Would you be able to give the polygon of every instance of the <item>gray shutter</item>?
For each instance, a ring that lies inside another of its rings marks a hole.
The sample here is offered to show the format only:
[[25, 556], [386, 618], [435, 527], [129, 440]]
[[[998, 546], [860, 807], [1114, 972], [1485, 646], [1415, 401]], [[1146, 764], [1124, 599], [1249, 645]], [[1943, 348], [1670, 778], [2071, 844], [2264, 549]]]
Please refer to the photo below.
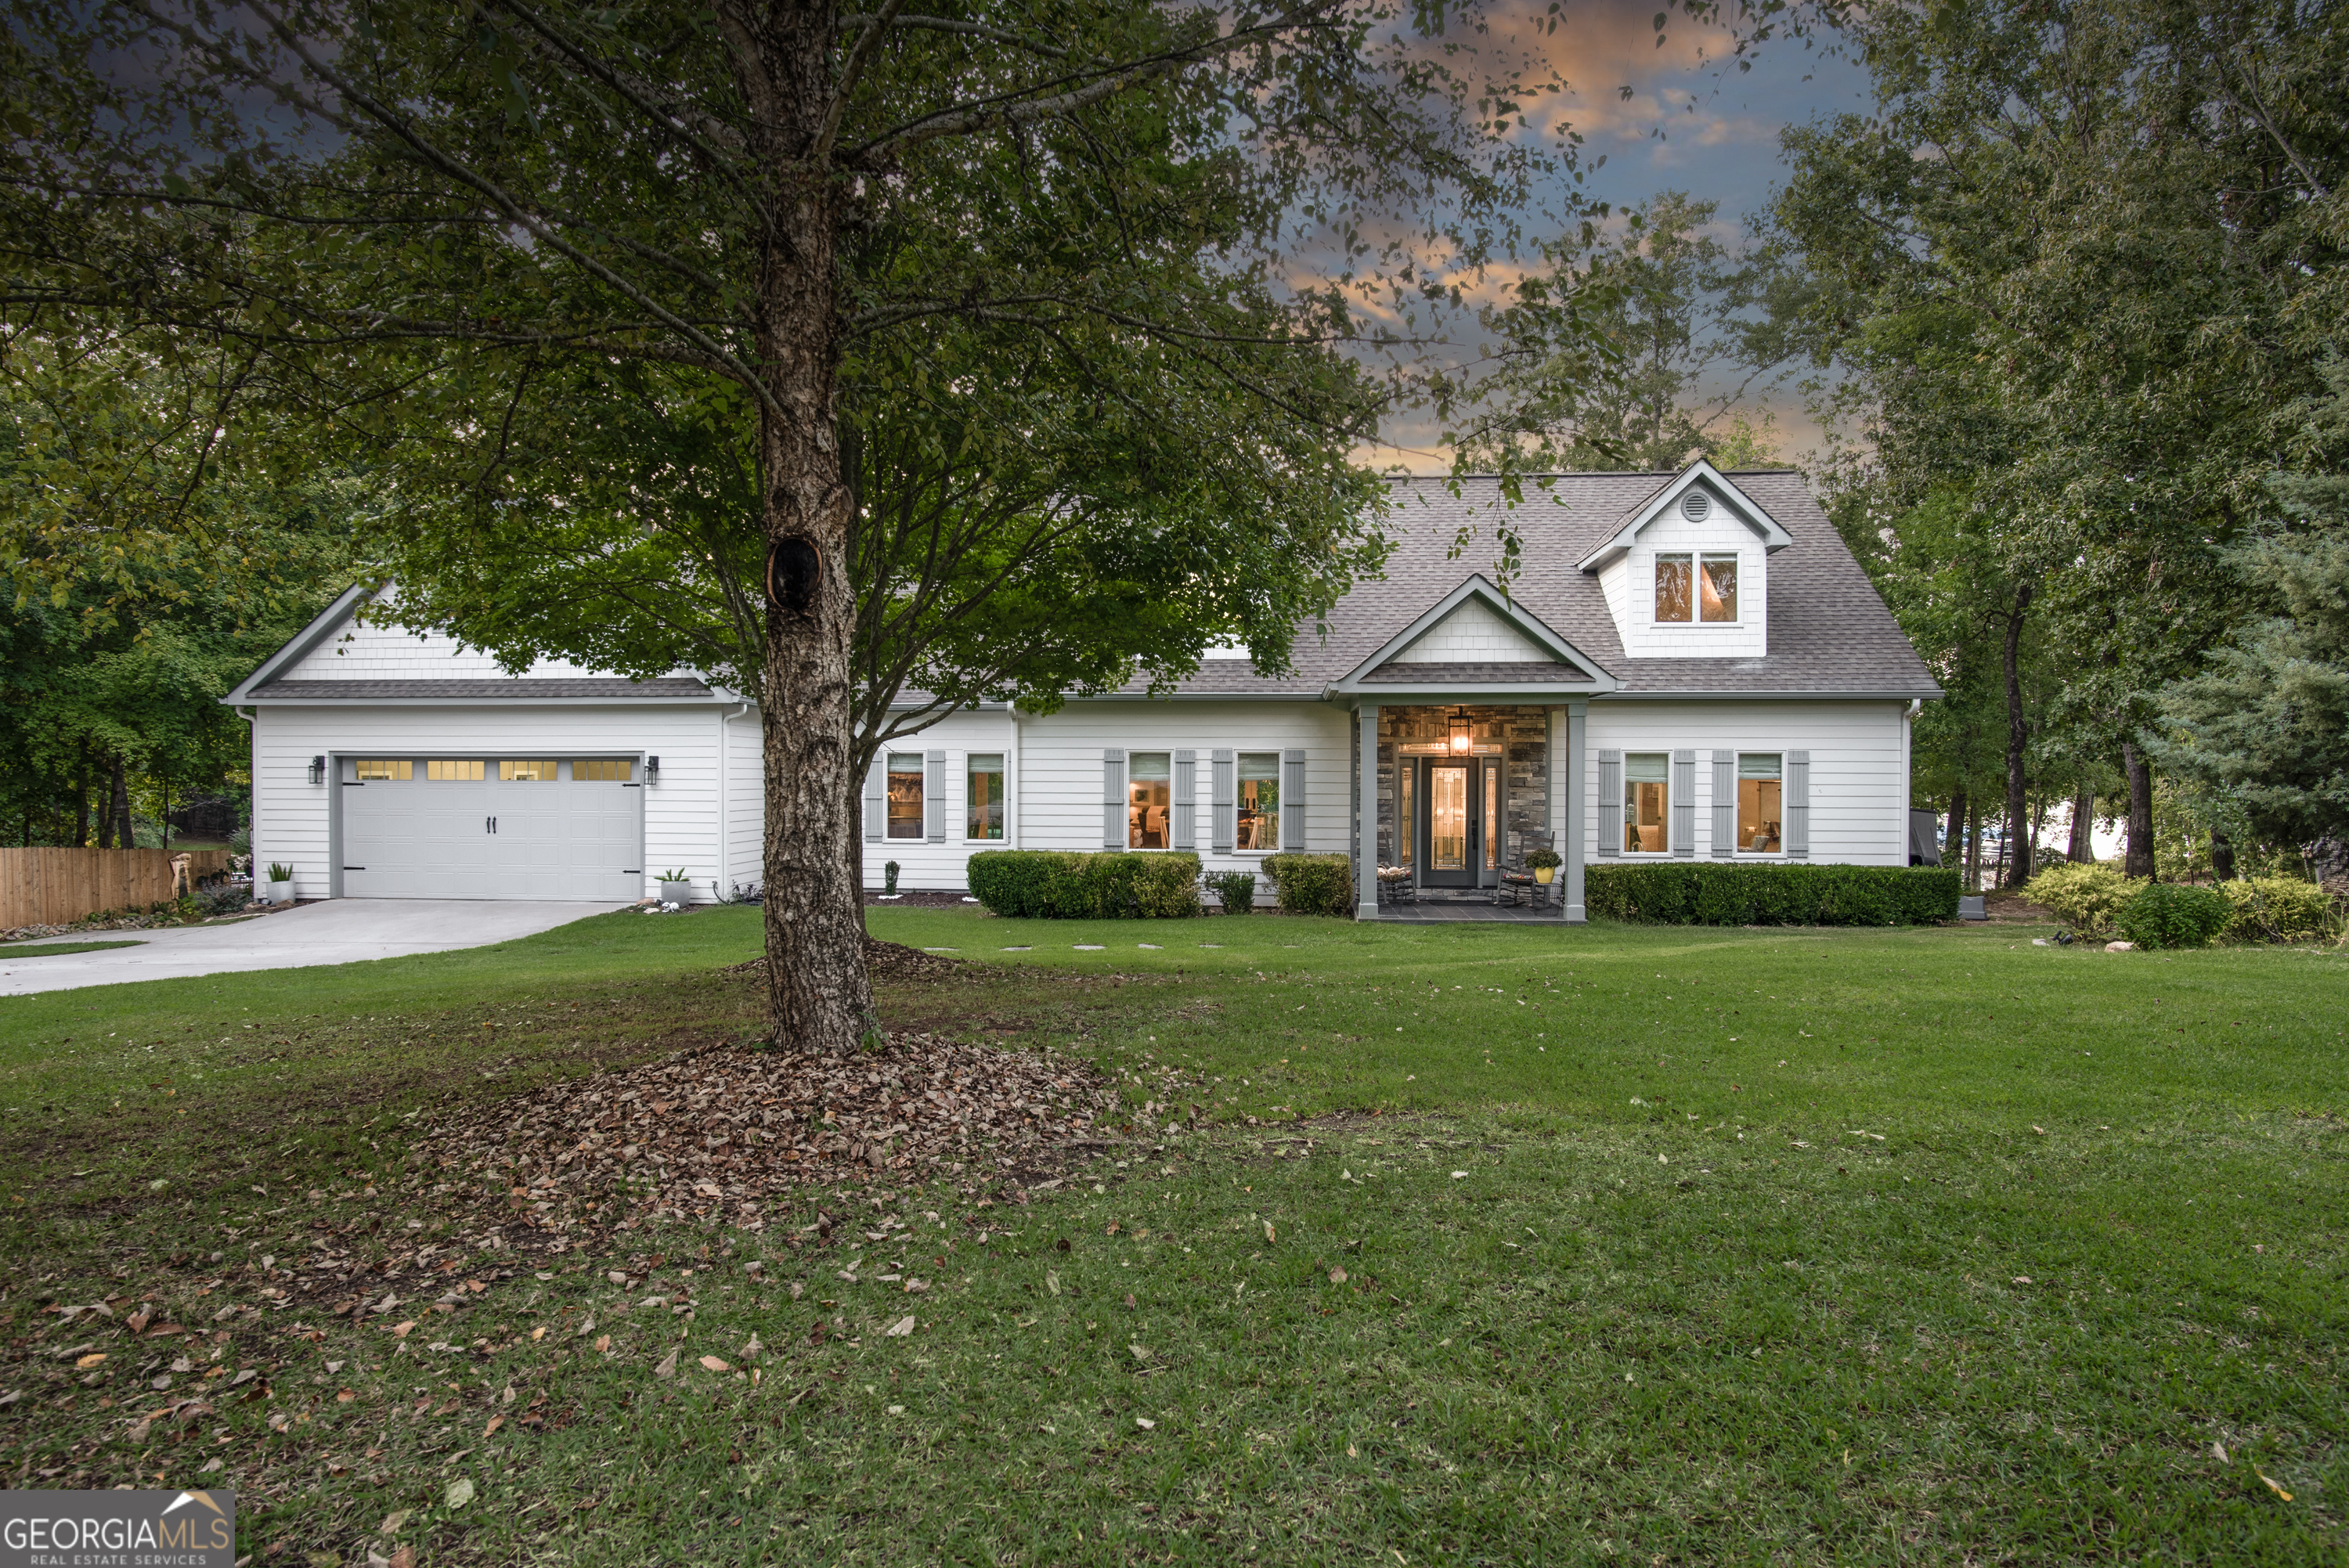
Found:
[[1237, 837], [1236, 783], [1236, 754], [1233, 750], [1217, 749], [1211, 752], [1211, 771], [1212, 848], [1214, 852], [1226, 854], [1235, 852]]
[[1111, 748], [1104, 752], [1103, 844], [1106, 850], [1122, 850], [1127, 847], [1128, 835], [1127, 825], [1126, 753], [1122, 749]]
[[1789, 858], [1806, 859], [1810, 854], [1810, 754], [1804, 750], [1786, 753], [1784, 797], [1784, 849]]
[[877, 754], [868, 770], [864, 791], [864, 838], [868, 841], [880, 841], [885, 838], [886, 818], [886, 756]]
[[1284, 853], [1304, 853], [1306, 840], [1306, 752], [1301, 749], [1288, 749], [1283, 753], [1280, 839], [1279, 848]]
[[1624, 838], [1623, 817], [1625, 807], [1622, 753], [1618, 750], [1599, 750], [1599, 763], [1597, 854], [1601, 857], [1613, 858], [1620, 856]]
[[1172, 848], [1178, 851], [1194, 851], [1196, 847], [1195, 817], [1195, 751], [1177, 750], [1173, 754], [1172, 826]]
[[1694, 751], [1678, 750], [1671, 754], [1671, 854], [1677, 857], [1692, 857], [1694, 853]]
[[1717, 858], [1729, 858], [1737, 847], [1735, 842], [1736, 755], [1735, 751], [1716, 749], [1712, 754], [1713, 791], [1712, 812], [1712, 854]]
[[946, 837], [946, 771], [947, 753], [942, 750], [931, 750], [926, 753], [924, 809], [926, 836], [928, 842], [942, 843]]

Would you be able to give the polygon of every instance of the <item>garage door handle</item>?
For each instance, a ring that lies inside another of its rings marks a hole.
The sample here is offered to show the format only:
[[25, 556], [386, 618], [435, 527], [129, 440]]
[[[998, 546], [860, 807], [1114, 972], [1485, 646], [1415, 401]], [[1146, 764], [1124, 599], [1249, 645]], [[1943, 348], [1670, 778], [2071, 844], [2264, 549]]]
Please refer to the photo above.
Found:
[[497, 819], [492, 816], [485, 819], [485, 832], [492, 835], [497, 832]]
[[364, 871], [368, 868], [362, 866], [347, 866], [340, 868], [347, 872]]

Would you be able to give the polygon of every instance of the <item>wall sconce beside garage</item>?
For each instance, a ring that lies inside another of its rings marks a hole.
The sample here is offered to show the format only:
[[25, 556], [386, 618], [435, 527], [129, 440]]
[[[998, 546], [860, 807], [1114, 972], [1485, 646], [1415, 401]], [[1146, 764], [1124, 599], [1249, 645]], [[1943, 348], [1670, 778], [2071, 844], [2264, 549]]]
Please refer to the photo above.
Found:
[[322, 785], [326, 779], [326, 759], [323, 755], [317, 755], [311, 759], [307, 769], [307, 781], [312, 785]]
[[660, 758], [656, 755], [648, 755], [646, 759], [645, 771], [645, 782], [650, 786], [656, 786], [659, 783], [660, 769]]

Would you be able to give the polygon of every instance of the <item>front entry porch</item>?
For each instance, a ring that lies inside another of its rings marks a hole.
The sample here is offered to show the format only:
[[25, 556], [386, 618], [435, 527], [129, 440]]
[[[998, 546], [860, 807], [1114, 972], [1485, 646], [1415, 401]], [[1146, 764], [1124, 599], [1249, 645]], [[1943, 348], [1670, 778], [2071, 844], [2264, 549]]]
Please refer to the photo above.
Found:
[[[1582, 919], [1580, 836], [1565, 829], [1578, 819], [1582, 701], [1557, 704], [1469, 702], [1379, 705], [1364, 702], [1358, 709], [1357, 812], [1358, 918], [1400, 923], [1450, 923], [1468, 921], [1578, 922]], [[1527, 854], [1553, 848], [1562, 860], [1552, 884], [1528, 886]]]

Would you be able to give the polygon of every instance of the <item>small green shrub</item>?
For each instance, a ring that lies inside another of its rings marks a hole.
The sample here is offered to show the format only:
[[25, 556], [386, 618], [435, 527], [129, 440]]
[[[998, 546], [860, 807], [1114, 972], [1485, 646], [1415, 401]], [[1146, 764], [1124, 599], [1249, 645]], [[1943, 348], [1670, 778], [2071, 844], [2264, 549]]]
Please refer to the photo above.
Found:
[[1074, 852], [1039, 851], [995, 851], [973, 854], [968, 862], [970, 891], [988, 909], [1000, 915], [1029, 918], [1185, 918], [1201, 915], [1198, 856], [1189, 852]]
[[885, 886], [883, 891], [885, 894], [895, 894], [897, 891], [897, 884], [901, 871], [900, 863], [893, 860], [885, 862]]
[[1524, 858], [1524, 863], [1529, 870], [1556, 869], [1563, 863], [1562, 858], [1557, 851], [1545, 848], [1537, 848], [1526, 852]]
[[1740, 925], [1755, 924], [1882, 925], [1925, 923], [1956, 918], [1961, 887], [1960, 873], [1952, 868], [1690, 862], [1671, 864], [1598, 865], [1586, 868], [1585, 906], [1591, 915], [1654, 923]]
[[1216, 895], [1225, 913], [1232, 914], [1246, 914], [1253, 912], [1257, 877], [1250, 872], [1226, 871], [1208, 873], [1203, 879], [1206, 888]]
[[2226, 929], [2234, 917], [2234, 906], [2226, 896], [2208, 886], [2153, 882], [2146, 884], [2115, 914], [2115, 925], [2122, 936], [2139, 947], [2202, 947]]
[[2221, 882], [2218, 890], [2229, 902], [2233, 915], [2224, 934], [2243, 940], [2299, 941], [2333, 934], [2341, 921], [2330, 899], [2319, 887], [2294, 878], [2270, 876]]
[[272, 861], [268, 868], [268, 880], [272, 882], [285, 882], [293, 880], [295, 875], [294, 868], [289, 865]]
[[1265, 873], [1277, 889], [1277, 907], [1284, 913], [1344, 916], [1353, 914], [1355, 904], [1352, 861], [1350, 856], [1336, 854], [1282, 853], [1268, 856], [1262, 863]]
[[2111, 929], [2114, 915], [2144, 884], [2142, 879], [2132, 882], [2116, 866], [2099, 862], [2057, 864], [2033, 876], [2022, 890], [2025, 897], [2047, 908], [2060, 919], [2082, 933], [2102, 934]]

